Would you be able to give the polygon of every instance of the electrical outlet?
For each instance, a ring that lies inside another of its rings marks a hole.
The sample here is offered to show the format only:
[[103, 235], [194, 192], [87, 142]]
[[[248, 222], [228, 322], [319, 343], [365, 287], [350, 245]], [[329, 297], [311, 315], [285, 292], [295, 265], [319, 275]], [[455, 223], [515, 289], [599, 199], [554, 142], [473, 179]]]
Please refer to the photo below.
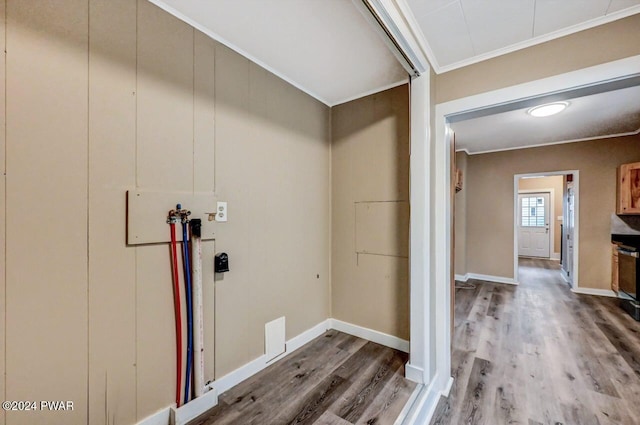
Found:
[[228, 215], [227, 211], [227, 202], [217, 202], [216, 213], [216, 221], [221, 222], [226, 222], [228, 218], [227, 215]]

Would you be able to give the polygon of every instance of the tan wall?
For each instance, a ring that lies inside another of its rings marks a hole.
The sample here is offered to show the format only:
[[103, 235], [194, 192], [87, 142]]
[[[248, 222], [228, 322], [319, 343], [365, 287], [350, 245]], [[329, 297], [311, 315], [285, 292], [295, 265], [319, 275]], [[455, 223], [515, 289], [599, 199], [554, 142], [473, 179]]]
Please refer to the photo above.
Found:
[[456, 167], [462, 171], [463, 190], [456, 193], [454, 200], [455, 218], [455, 226], [454, 230], [455, 234], [454, 246], [455, 252], [454, 263], [455, 273], [459, 275], [465, 275], [467, 271], [466, 245], [467, 245], [466, 237], [467, 233], [466, 225], [467, 197], [468, 188], [466, 187], [467, 177], [467, 167], [468, 155], [462, 151], [456, 153]]
[[[6, 312], [5, 291], [6, 287], [5, 282], [6, 265], [5, 258], [6, 236], [5, 232], [6, 220], [6, 172], [5, 153], [6, 145], [5, 141], [6, 119], [5, 99], [6, 101], [5, 84], [0, 84], [0, 168], [2, 172], [0, 174], [0, 242], [0, 284], [0, 341], [6, 344], [5, 331], [5, 320]], [[0, 348], [0, 392], [0, 397], [3, 401], [7, 399], [5, 393], [5, 350]], [[5, 32], [6, 2], [0, 2], [0, 46], [6, 46], [5, 39]], [[0, 55], [0, 81], [5, 81], [5, 75], [6, 55]], [[0, 413], [0, 425], [5, 425], [5, 413], [3, 409]]]
[[[409, 157], [408, 86], [405, 85], [334, 107], [332, 113], [332, 317], [406, 339], [409, 334], [408, 261], [406, 249], [408, 242]], [[357, 212], [362, 208], [369, 208], [368, 213]], [[367, 219], [367, 214], [381, 219], [375, 220]], [[368, 239], [363, 242], [362, 235], [369, 235]]]
[[514, 174], [569, 170], [580, 170], [579, 209], [580, 218], [579, 265], [579, 287], [606, 289], [610, 287], [610, 215], [615, 212], [616, 186], [616, 170], [618, 165], [629, 162], [640, 161], [640, 136], [625, 137], [476, 155], [468, 157], [466, 186], [467, 192], [467, 262], [468, 272], [513, 278], [513, 178]]
[[[287, 319], [287, 339], [330, 317], [330, 109], [144, 0], [0, 1], [0, 42], [6, 46], [6, 176], [0, 186], [0, 333], [6, 352], [6, 377], [0, 383], [3, 400], [74, 400], [74, 412], [52, 414], [31, 412], [6, 414], [6, 423], [131, 424], [174, 402], [174, 324], [168, 245], [125, 246], [125, 190], [134, 188], [171, 191], [216, 191], [216, 197], [229, 202], [229, 223], [219, 225], [216, 242], [204, 242], [205, 267], [211, 269], [214, 251], [229, 252], [232, 271], [214, 285], [212, 272], [204, 273], [206, 380], [213, 380], [263, 354], [264, 323], [284, 314]], [[0, 164], [5, 164], [5, 128], [0, 128]], [[0, 90], [0, 108], [5, 108], [5, 83]]]
[[439, 103], [564, 73], [640, 54], [640, 14], [632, 16], [567, 36], [445, 73], [437, 76], [436, 98]]
[[554, 210], [550, 214], [550, 223], [553, 223], [554, 229], [553, 253], [560, 254], [561, 236], [561, 228], [562, 220], [558, 220], [558, 217], [563, 215], [563, 176], [550, 176], [546, 177], [523, 179], [519, 179], [519, 190], [527, 190], [550, 189], [554, 189]]

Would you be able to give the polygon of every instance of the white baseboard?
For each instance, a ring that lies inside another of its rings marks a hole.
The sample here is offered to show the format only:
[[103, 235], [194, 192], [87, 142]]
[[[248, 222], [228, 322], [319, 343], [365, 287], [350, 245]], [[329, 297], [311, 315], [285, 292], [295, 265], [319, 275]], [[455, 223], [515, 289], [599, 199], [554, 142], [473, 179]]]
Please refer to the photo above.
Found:
[[[286, 352], [271, 361], [267, 362], [265, 354], [259, 357], [224, 376], [210, 383], [205, 388], [211, 391], [176, 410], [174, 406], [169, 406], [142, 420], [136, 425], [167, 425], [171, 422], [177, 425], [184, 424], [217, 404], [217, 395], [221, 394], [264, 369], [271, 364], [285, 357], [319, 336], [329, 329], [333, 329], [408, 353], [409, 349], [409, 342], [391, 335], [355, 325], [335, 319], [327, 319], [286, 342]], [[215, 403], [211, 403], [215, 394]]]
[[454, 278], [456, 281], [465, 282], [469, 279], [469, 275], [468, 273], [463, 275], [456, 274], [455, 273]]
[[453, 377], [449, 377], [444, 388], [435, 388], [435, 384], [439, 381], [437, 372], [428, 386], [422, 385], [418, 386], [420, 390], [412, 405], [408, 410], [408, 412], [401, 422], [395, 422], [399, 425], [420, 425], [429, 424], [434, 414], [441, 397], [448, 397], [453, 383]]
[[402, 425], [422, 425], [430, 423], [431, 419], [439, 401], [441, 392], [434, 388], [436, 382], [438, 381], [436, 373], [428, 386], [424, 385], [419, 386], [420, 389], [408, 413], [403, 420]]
[[495, 283], [499, 283], [517, 285], [519, 283], [512, 278], [505, 277], [473, 273], [467, 273], [468, 279], [474, 279], [492, 282]]
[[578, 294], [594, 295], [599, 296], [611, 297], [618, 298], [617, 294], [612, 290], [608, 289], [583, 288], [582, 288], [572, 288], [571, 291]]
[[405, 378], [409, 380], [418, 384], [424, 384], [425, 379], [424, 378], [424, 369], [414, 366], [410, 363], [405, 364]]
[[330, 319], [327, 319], [297, 336], [292, 338], [286, 342], [286, 352], [293, 352], [314, 339], [326, 332], [330, 327]]
[[403, 425], [407, 419], [416, 401], [419, 396], [424, 385], [416, 385], [413, 391], [394, 423], [394, 425]]
[[331, 328], [330, 323], [331, 319], [327, 319], [286, 342], [286, 352], [269, 362], [267, 362], [265, 354], [220, 378], [210, 383], [207, 388], [216, 389], [219, 395], [259, 372], [274, 362], [283, 358], [314, 339], [319, 336], [327, 330]]
[[216, 390], [210, 390], [210, 391], [182, 406], [177, 409], [175, 406], [170, 409], [170, 425], [185, 425], [192, 420], [214, 407], [218, 404], [218, 395]]
[[450, 391], [454, 382], [454, 378], [453, 377], [449, 377], [449, 378], [446, 385], [444, 389], [441, 393], [441, 395], [445, 397], [449, 397]]
[[139, 421], [136, 425], [168, 425], [170, 420], [170, 413], [171, 407], [167, 407]]
[[348, 334], [392, 348], [408, 353], [409, 353], [410, 349], [409, 341], [377, 331], [352, 324], [335, 319], [330, 319], [331, 323], [331, 328]]
[[560, 259], [560, 254], [559, 252], [555, 252], [551, 254], [550, 257], [551, 260], [559, 261]]

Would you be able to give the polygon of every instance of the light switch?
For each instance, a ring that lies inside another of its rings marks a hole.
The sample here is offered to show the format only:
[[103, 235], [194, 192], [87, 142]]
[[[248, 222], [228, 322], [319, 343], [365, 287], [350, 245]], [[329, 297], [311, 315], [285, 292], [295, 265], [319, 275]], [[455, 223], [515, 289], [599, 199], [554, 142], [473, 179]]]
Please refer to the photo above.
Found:
[[221, 222], [226, 222], [228, 217], [227, 202], [217, 202], [216, 213], [216, 221]]

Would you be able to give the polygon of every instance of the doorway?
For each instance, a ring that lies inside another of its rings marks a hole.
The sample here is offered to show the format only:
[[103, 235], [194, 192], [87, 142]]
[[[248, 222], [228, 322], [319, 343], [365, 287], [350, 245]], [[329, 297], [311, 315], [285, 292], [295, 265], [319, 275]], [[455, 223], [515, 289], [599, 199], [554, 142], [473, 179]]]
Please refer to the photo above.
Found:
[[[514, 281], [519, 282], [519, 258], [537, 258], [558, 261], [563, 276], [572, 288], [577, 288], [578, 254], [578, 190], [579, 170], [566, 170], [553, 172], [518, 174], [514, 175]], [[569, 194], [571, 199], [570, 206], [568, 202]]]
[[519, 190], [518, 199], [518, 257], [527, 257], [550, 258], [551, 249], [550, 245], [553, 240], [550, 233], [550, 217], [552, 209], [550, 202], [553, 198], [550, 192], [532, 192]]

